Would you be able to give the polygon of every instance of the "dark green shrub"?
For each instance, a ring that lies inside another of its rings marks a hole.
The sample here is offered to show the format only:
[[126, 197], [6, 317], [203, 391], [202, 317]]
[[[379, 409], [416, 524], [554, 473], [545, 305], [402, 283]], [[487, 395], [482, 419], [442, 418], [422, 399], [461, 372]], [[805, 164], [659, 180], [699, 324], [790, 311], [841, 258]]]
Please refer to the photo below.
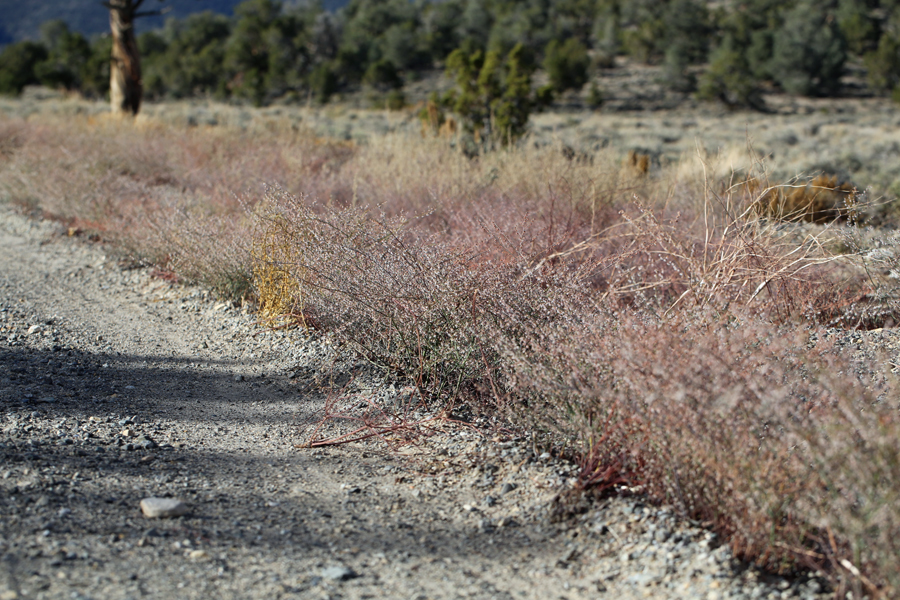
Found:
[[838, 89], [847, 56], [844, 37], [834, 17], [815, 0], [802, 0], [785, 14], [784, 23], [775, 36], [770, 71], [776, 81], [786, 92], [803, 95], [826, 95], [834, 93]]
[[849, 50], [854, 53], [860, 55], [872, 50], [877, 46], [879, 39], [879, 29], [877, 21], [867, 3], [863, 0], [840, 0], [837, 9], [837, 21], [847, 43]]
[[623, 0], [612, 6], [606, 6], [604, 11], [617, 13], [621, 45], [624, 52], [641, 62], [647, 63], [656, 62], [661, 59], [665, 51], [667, 25], [665, 20], [668, 3], [657, 0]]
[[680, 57], [676, 60], [684, 64], [697, 64], [706, 60], [709, 47], [709, 39], [712, 32], [709, 14], [705, 3], [697, 0], [673, 0], [668, 4], [663, 17], [665, 26], [664, 49], [667, 62], [674, 46], [678, 49], [673, 53]]
[[338, 76], [330, 63], [322, 63], [315, 68], [312, 72], [309, 79], [309, 86], [316, 100], [320, 103], [324, 104], [328, 102], [332, 95], [336, 93], [338, 89]]
[[646, 63], [656, 62], [661, 52], [661, 43], [665, 38], [665, 24], [662, 18], [640, 22], [636, 26], [622, 30], [622, 45], [626, 53], [641, 62]]
[[617, 15], [611, 8], [599, 15], [595, 21], [592, 36], [592, 42], [594, 53], [594, 61], [597, 68], [610, 68], [614, 67], [620, 44], [620, 33]]
[[687, 70], [691, 63], [689, 48], [683, 44], [677, 42], [672, 44], [667, 48], [663, 64], [663, 81], [666, 86], [675, 91], [685, 93], [693, 91], [696, 87], [696, 77]]
[[403, 83], [395, 66], [390, 60], [382, 59], [369, 65], [363, 77], [363, 83], [380, 90], [385, 91], [402, 87]]
[[510, 143], [526, 132], [530, 114], [535, 107], [535, 102], [531, 89], [531, 74], [534, 69], [524, 47], [520, 44], [513, 48], [507, 57], [503, 69], [503, 88], [501, 97], [491, 102], [494, 118], [494, 126], [498, 135], [502, 136], [502, 144]]
[[85, 96], [95, 98], [104, 98], [108, 97], [110, 77], [110, 59], [112, 42], [110, 36], [106, 35], [92, 39], [90, 47], [91, 53], [83, 68], [80, 92]]
[[24, 41], [9, 45], [0, 52], [0, 94], [18, 95], [26, 85], [37, 84], [39, 81], [34, 68], [41, 62], [47, 59], [48, 53], [46, 48], [41, 44], [29, 41]]
[[596, 82], [592, 82], [588, 92], [587, 102], [588, 106], [593, 109], [599, 109], [604, 103], [605, 99], [603, 94]]
[[718, 100], [730, 106], [744, 106], [758, 109], [763, 107], [763, 103], [757, 80], [753, 75], [745, 54], [732, 48], [730, 44], [724, 44], [712, 53], [710, 65], [700, 78], [697, 96], [704, 100]]
[[880, 39], [876, 50], [865, 55], [864, 62], [867, 69], [867, 81], [871, 87], [880, 92], [886, 92], [894, 89], [900, 81], [900, 40], [886, 32]]
[[407, 104], [405, 95], [401, 89], [393, 89], [388, 92], [385, 99], [385, 106], [388, 110], [395, 111], [399, 111], [406, 107]]
[[552, 85], [548, 84], [538, 88], [535, 93], [535, 99], [537, 107], [542, 109], [551, 105], [555, 97], [554, 89]]
[[48, 58], [35, 66], [35, 74], [42, 85], [55, 88], [75, 89], [80, 87], [84, 70], [91, 54], [91, 49], [87, 40], [79, 33], [69, 31], [67, 26], [61, 19], [45, 22], [41, 27], [42, 40], [48, 51]]
[[550, 79], [550, 83], [557, 92], [563, 92], [571, 89], [578, 90], [582, 88], [587, 81], [590, 62], [586, 47], [578, 39], [570, 38], [561, 44], [556, 40], [551, 41], [546, 47], [543, 65]]
[[483, 54], [480, 50], [470, 55], [460, 48], [456, 50], [447, 58], [447, 75], [456, 80], [456, 87], [444, 100], [460, 118], [466, 130], [487, 145], [499, 144], [503, 145], [515, 140], [526, 131], [529, 115], [537, 106], [535, 95], [531, 89], [531, 75], [534, 69], [533, 63], [524, 47], [520, 44], [513, 48], [504, 61], [499, 53], [493, 51]]

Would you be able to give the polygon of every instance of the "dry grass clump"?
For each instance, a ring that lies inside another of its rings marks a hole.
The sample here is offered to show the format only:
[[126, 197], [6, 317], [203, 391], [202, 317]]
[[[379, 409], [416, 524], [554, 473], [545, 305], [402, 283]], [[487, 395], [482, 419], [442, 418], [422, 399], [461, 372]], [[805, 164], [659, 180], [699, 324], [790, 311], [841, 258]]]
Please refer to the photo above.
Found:
[[640, 153], [634, 150], [630, 150], [624, 162], [625, 167], [628, 168], [638, 177], [646, 175], [649, 171], [650, 165], [650, 155]]
[[[466, 402], [470, 409], [504, 416], [519, 426], [539, 428], [579, 451], [583, 464], [582, 484], [598, 490], [625, 481], [719, 530], [744, 557], [781, 571], [809, 565], [829, 575], [840, 591], [890, 594], [900, 588], [900, 513], [892, 501], [900, 491], [900, 437], [894, 380], [877, 364], [864, 367], [825, 341], [824, 328], [869, 300], [865, 271], [849, 276], [849, 259], [829, 253], [820, 233], [761, 219], [755, 208], [767, 193], [780, 198], [780, 217], [826, 213], [820, 191], [848, 203], [853, 194], [831, 179], [815, 180], [798, 192], [728, 184], [717, 194], [717, 181], [654, 170], [639, 177], [613, 153], [572, 161], [559, 146], [515, 148], [469, 158], [440, 138], [386, 136], [363, 146], [320, 140], [308, 132], [276, 129], [266, 137], [237, 131], [46, 120], [1, 125], [16, 141], [0, 160], [0, 190], [13, 201], [101, 229], [130, 252], [182, 276], [232, 291], [253, 289], [264, 318], [274, 326], [301, 320], [415, 384], [419, 396], [440, 409]], [[272, 184], [264, 194], [254, 189], [262, 182]]]
[[824, 223], [857, 216], [857, 190], [850, 182], [839, 182], [838, 176], [821, 174], [804, 184], [769, 186], [758, 179], [752, 178], [741, 184], [746, 194], [754, 199], [754, 210], [760, 215], [785, 221], [806, 221], [816, 223]]

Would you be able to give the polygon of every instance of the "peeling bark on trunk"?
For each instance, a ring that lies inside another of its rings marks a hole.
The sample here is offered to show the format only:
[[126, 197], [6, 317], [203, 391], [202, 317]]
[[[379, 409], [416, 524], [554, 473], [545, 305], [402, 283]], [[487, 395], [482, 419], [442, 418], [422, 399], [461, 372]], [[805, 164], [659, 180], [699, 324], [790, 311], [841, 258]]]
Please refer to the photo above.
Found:
[[110, 97], [112, 113], [122, 115], [128, 114], [135, 115], [139, 112], [142, 98], [142, 88], [140, 60], [134, 29], [134, 21], [136, 11], [142, 0], [136, 2], [132, 0], [111, 0], [105, 4], [110, 9], [110, 22], [112, 38], [112, 49], [110, 75]]

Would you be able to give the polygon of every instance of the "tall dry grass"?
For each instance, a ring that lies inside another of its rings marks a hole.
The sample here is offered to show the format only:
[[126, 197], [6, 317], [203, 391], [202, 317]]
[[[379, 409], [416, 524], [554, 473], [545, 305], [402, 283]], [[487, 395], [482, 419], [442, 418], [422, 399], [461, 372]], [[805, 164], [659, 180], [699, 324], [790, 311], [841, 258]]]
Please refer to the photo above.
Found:
[[555, 148], [520, 147], [468, 159], [441, 140], [388, 136], [364, 146], [319, 139], [307, 132], [274, 125], [263, 135], [233, 130], [49, 118], [0, 123], [0, 192], [12, 202], [100, 232], [132, 256], [235, 295], [252, 290], [269, 320], [296, 319], [325, 331], [354, 351], [407, 377], [433, 405], [467, 403], [469, 409], [502, 415], [519, 426], [536, 428], [579, 450], [584, 488], [599, 490], [625, 482], [722, 532], [741, 555], [778, 571], [811, 566], [830, 576], [838, 592], [893, 595], [900, 587], [900, 509], [893, 500], [900, 491], [900, 448], [896, 382], [879, 361], [861, 365], [829, 341], [827, 326], [874, 320], [842, 320], [843, 315], [866, 312], [877, 295], [880, 318], [897, 313], [890, 293], [873, 294], [876, 273], [855, 267], [852, 260], [872, 263], [871, 253], [841, 256], [829, 251], [840, 226], [806, 228], [761, 218], [746, 182], [763, 179], [756, 162], [738, 173], [710, 164], [645, 173], [629, 168], [615, 155], [575, 156]]

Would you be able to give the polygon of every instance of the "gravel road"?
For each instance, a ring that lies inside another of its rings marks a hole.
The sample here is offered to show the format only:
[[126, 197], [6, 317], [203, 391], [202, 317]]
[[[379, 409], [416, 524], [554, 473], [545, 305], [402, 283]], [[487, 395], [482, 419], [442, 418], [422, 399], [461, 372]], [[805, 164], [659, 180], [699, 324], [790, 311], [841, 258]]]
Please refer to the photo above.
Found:
[[[58, 224], [24, 219], [0, 205], [0, 600], [23, 598], [111, 599], [138, 598], [554, 598], [816, 598], [826, 592], [815, 577], [786, 580], [763, 575], [734, 559], [711, 533], [639, 498], [613, 498], [582, 505], [553, 503], [553, 498], [573, 483], [574, 467], [534, 451], [525, 438], [486, 439], [475, 431], [446, 427], [412, 449], [391, 452], [379, 441], [322, 449], [298, 449], [325, 404], [316, 384], [324, 363], [341, 366], [328, 374], [340, 377], [355, 365], [299, 331], [271, 332], [255, 326], [253, 316], [208, 297], [202, 290], [172, 285], [143, 270], [123, 270], [105, 256], [102, 246], [68, 238]], [[402, 402], [404, 391], [371, 372], [346, 390], [363, 400]], [[141, 513], [142, 498], [176, 498], [188, 507], [187, 515], [149, 519]]]

